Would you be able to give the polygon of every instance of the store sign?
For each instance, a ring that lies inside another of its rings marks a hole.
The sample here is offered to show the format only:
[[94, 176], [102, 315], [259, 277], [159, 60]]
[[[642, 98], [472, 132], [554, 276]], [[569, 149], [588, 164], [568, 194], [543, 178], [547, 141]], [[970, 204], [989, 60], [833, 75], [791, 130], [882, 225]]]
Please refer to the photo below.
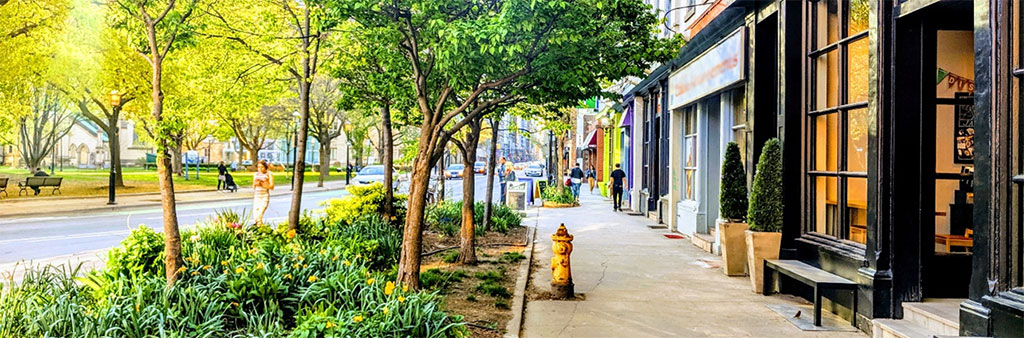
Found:
[[742, 27], [722, 41], [672, 74], [669, 80], [669, 110], [682, 106], [734, 84], [744, 79], [744, 67], [745, 35]]

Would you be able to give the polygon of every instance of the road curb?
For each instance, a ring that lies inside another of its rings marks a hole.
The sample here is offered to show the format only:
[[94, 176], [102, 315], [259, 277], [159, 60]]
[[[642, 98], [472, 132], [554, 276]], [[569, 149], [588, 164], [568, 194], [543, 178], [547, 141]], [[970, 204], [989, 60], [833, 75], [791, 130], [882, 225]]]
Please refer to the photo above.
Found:
[[[148, 202], [128, 205], [100, 206], [96, 206], [75, 210], [68, 210], [56, 212], [51, 215], [58, 215], [73, 214], [85, 211], [95, 212], [98, 211], [104, 212], [128, 210], [162, 206], [162, 202]], [[243, 195], [221, 199], [183, 201], [177, 201], [176, 205], [188, 205], [202, 203], [243, 200], [252, 199], [252, 194]], [[23, 218], [29, 216], [38, 216], [38, 213], [30, 212], [19, 212], [0, 216], [0, 219], [4, 219]], [[320, 188], [304, 189], [303, 193], [339, 190], [345, 189], [346, 185], [333, 188]], [[271, 195], [271, 197], [290, 195], [291, 191]], [[187, 191], [180, 194], [182, 194], [199, 191]], [[205, 192], [212, 192], [217, 190], [202, 191]], [[156, 197], [160, 194], [152, 194]], [[142, 193], [146, 195], [151, 193]]]
[[532, 264], [532, 257], [536, 241], [537, 223], [534, 226], [528, 229], [527, 239], [528, 241], [526, 249], [524, 248], [525, 256], [519, 267], [519, 274], [516, 281], [512, 305], [511, 307], [513, 316], [507, 324], [504, 337], [509, 338], [519, 338], [525, 313], [525, 293], [529, 281]]

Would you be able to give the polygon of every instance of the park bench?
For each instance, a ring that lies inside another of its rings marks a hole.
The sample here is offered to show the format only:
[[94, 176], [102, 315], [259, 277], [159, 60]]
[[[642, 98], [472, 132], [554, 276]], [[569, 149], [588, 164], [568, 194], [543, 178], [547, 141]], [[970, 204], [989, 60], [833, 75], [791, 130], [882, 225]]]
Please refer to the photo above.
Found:
[[763, 280], [763, 295], [769, 295], [773, 292], [780, 273], [813, 288], [814, 316], [814, 326], [821, 326], [821, 314], [822, 292], [829, 289], [838, 290], [849, 290], [853, 293], [853, 297], [851, 325], [856, 326], [857, 300], [858, 285], [854, 282], [797, 260], [769, 260], [764, 261]]
[[23, 192], [28, 194], [28, 190], [34, 187], [39, 188], [52, 187], [51, 195], [55, 193], [59, 193], [63, 177], [36, 177], [27, 177], [25, 181], [18, 183], [19, 189], [19, 197]]
[[0, 193], [3, 193], [5, 197], [8, 197], [7, 188], [9, 182], [9, 178], [0, 178]]

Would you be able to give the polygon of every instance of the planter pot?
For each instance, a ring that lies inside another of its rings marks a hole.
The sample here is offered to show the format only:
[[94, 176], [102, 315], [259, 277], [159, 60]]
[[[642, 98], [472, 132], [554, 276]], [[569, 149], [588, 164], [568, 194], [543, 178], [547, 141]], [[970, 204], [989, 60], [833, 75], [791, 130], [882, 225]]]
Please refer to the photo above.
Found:
[[777, 232], [758, 232], [747, 230], [745, 232], [745, 238], [747, 250], [747, 258], [748, 270], [752, 288], [755, 293], [762, 293], [763, 275], [764, 259], [777, 259], [780, 249], [781, 237], [781, 233]]
[[565, 208], [576, 207], [580, 205], [577, 203], [560, 203], [549, 201], [542, 201], [542, 206], [546, 208]]
[[719, 239], [720, 252], [723, 260], [723, 272], [729, 276], [745, 276], [747, 273], [747, 248], [745, 232], [748, 228], [748, 223], [739, 223], [729, 222], [722, 219], [718, 219], [716, 232]]

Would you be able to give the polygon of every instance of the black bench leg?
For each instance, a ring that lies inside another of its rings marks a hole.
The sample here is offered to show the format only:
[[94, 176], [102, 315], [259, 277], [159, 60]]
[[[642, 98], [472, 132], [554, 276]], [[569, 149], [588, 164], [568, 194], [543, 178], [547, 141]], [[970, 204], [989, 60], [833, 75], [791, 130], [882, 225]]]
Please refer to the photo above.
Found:
[[821, 326], [821, 305], [822, 297], [820, 288], [816, 287], [814, 289], [814, 326]]
[[771, 284], [772, 286], [772, 279], [773, 275], [772, 273], [773, 269], [770, 269], [765, 262], [762, 272], [762, 294], [766, 296], [771, 295], [772, 291]]
[[857, 327], [856, 323], [857, 317], [858, 294], [858, 292], [859, 286], [858, 288], [854, 288], [852, 291], [853, 295], [852, 308], [852, 312], [851, 325], [856, 328]]

